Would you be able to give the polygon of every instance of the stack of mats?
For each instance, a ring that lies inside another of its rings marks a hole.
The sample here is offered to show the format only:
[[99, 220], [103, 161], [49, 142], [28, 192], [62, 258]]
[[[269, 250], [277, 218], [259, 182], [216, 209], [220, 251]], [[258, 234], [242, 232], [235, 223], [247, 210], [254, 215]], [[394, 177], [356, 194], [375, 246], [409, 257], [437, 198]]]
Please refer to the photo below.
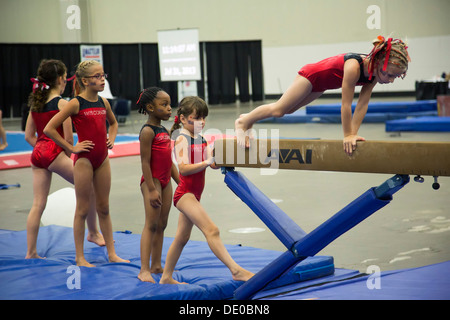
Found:
[[[436, 100], [422, 100], [420, 101], [390, 102], [370, 102], [367, 113], [364, 119], [364, 123], [382, 123], [389, 120], [393, 120], [425, 116], [438, 116]], [[279, 118], [272, 117], [259, 122], [276, 123], [341, 123], [341, 103], [333, 104], [308, 106], [297, 111]], [[352, 113], [355, 109], [356, 103], [352, 103]]]

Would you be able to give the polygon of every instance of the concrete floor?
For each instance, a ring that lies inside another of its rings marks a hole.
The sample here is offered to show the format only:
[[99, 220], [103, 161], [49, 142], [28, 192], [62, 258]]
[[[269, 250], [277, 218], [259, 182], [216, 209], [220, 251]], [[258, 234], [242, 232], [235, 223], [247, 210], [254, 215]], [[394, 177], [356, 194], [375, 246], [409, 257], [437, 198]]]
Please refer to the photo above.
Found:
[[[432, 177], [425, 177], [425, 183], [421, 184], [412, 181], [395, 195], [391, 203], [333, 242], [318, 254], [334, 256], [336, 267], [356, 269], [365, 272], [369, 265], [377, 265], [382, 271], [402, 268], [417, 267], [450, 260], [450, 177], [440, 177], [441, 188], [436, 191], [432, 189]], [[261, 175], [259, 169], [240, 169], [246, 176], [308, 233], [371, 187], [377, 186], [393, 175], [297, 171], [279, 171], [274, 175]], [[208, 170], [202, 203], [214, 222], [219, 226], [224, 243], [284, 251], [284, 247], [251, 210], [236, 197], [225, 185], [220, 170]], [[111, 158], [112, 174], [112, 185], [110, 203], [114, 231], [128, 230], [140, 235], [144, 221], [144, 209], [139, 187], [141, 172], [139, 156]], [[1, 183], [21, 183], [21, 188], [0, 191], [0, 229], [25, 230], [27, 214], [32, 203], [32, 183], [31, 168], [0, 170]], [[342, 139], [341, 124], [257, 124], [254, 129], [280, 129], [280, 137], [314, 137], [326, 139]], [[367, 139], [394, 141], [450, 141], [450, 133], [408, 133], [394, 134], [385, 132], [385, 124], [362, 124], [359, 134]], [[211, 106], [205, 129], [217, 129], [224, 133], [228, 129], [232, 129], [236, 118], [241, 113], [247, 112], [258, 105], [254, 103], [238, 104]], [[147, 118], [133, 110], [129, 123], [119, 127], [119, 133], [137, 133]], [[166, 237], [174, 237], [177, 226], [178, 211], [172, 207], [166, 233]], [[71, 185], [55, 174], [50, 193]], [[3, 119], [6, 130], [20, 130], [20, 120]], [[248, 227], [264, 228], [263, 232], [251, 233], [234, 233], [229, 230]], [[203, 235], [194, 227], [191, 240], [204, 240]], [[314, 104], [333, 103], [339, 100], [320, 99]], [[169, 128], [173, 124], [168, 122], [164, 126]]]

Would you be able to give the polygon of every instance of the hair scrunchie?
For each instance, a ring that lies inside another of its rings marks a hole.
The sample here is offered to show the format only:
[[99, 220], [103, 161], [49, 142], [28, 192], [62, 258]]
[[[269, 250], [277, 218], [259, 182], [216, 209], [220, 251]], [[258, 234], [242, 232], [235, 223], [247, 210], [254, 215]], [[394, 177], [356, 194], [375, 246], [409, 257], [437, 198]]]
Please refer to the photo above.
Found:
[[175, 124], [179, 124], [181, 122], [178, 116], [175, 116], [174, 121]]
[[42, 85], [41, 90], [42, 91], [43, 89], [47, 89], [51, 88], [45, 83], [38, 80], [38, 78], [30, 78], [31, 82], [33, 82], [33, 84], [32, 89], [33, 93], [39, 88], [39, 84], [41, 84]]

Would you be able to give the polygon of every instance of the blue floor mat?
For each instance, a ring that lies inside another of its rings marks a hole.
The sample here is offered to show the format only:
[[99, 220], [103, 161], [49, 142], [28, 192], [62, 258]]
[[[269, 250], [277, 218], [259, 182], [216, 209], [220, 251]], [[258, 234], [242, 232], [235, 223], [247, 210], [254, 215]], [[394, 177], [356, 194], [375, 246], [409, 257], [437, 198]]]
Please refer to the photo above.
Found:
[[[433, 116], [438, 116], [436, 100], [421, 100], [421, 101], [387, 102], [373, 102], [369, 103], [367, 113], [363, 121], [365, 123], [383, 123], [390, 120], [396, 120], [414, 117]], [[296, 111], [291, 114], [287, 114], [280, 118], [272, 117], [259, 121], [262, 123], [341, 123], [341, 103], [307, 106]], [[352, 104], [352, 113], [356, 106], [356, 102]]]
[[[189, 285], [166, 285], [143, 283], [137, 278], [140, 268], [140, 235], [121, 233], [114, 233], [116, 253], [122, 258], [129, 259], [131, 263], [108, 263], [106, 248], [97, 246], [89, 242], [85, 242], [85, 256], [88, 261], [96, 265], [96, 268], [81, 267], [78, 272], [73, 270], [75, 256], [73, 240], [73, 229], [59, 226], [40, 227], [38, 242], [38, 254], [47, 259], [24, 259], [26, 251], [26, 232], [2, 230], [0, 234], [0, 299], [56, 299], [60, 300], [71, 299], [96, 300], [114, 299], [203, 300], [220, 300], [233, 298], [234, 292], [243, 282], [233, 280], [229, 271], [212, 253], [205, 241], [189, 241], [178, 261], [174, 275], [175, 280], [189, 283]], [[281, 254], [281, 252], [233, 245], [226, 247], [233, 259], [243, 267], [253, 272], [257, 272]], [[317, 262], [320, 268], [324, 261], [331, 257], [310, 257], [303, 262], [313, 264], [312, 270]], [[168, 249], [173, 239], [165, 238], [163, 250], [163, 264]], [[154, 275], [154, 280], [159, 281], [161, 275]], [[78, 283], [79, 289], [73, 286]], [[73, 277], [79, 276], [78, 280]]]
[[398, 131], [408, 131], [431, 132], [450, 132], [450, 117], [420, 117], [416, 118], [386, 121], [386, 132]]

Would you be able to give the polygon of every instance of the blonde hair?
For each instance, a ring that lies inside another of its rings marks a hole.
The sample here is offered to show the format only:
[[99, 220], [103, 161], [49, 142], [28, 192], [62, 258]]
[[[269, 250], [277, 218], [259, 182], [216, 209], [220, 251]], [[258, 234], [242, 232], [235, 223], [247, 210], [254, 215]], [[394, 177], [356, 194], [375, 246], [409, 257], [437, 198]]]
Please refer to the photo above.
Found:
[[383, 70], [384, 72], [387, 68], [387, 64], [391, 64], [395, 65], [404, 71], [402, 78], [406, 77], [406, 72], [408, 69], [408, 64], [411, 60], [407, 50], [408, 46], [400, 39], [389, 38], [386, 40], [383, 36], [379, 36], [372, 42], [374, 47], [367, 57], [365, 58], [369, 60], [368, 70], [369, 68], [369, 80], [372, 78], [374, 69], [376, 64], [381, 61], [384, 61]]
[[74, 81], [74, 96], [79, 95], [85, 88], [84, 83], [83, 85], [82, 78], [84, 77], [88, 77], [89, 75], [89, 70], [92, 66], [99, 65], [101, 64], [98, 61], [94, 60], [87, 60], [80, 62], [77, 67], [75, 74], [76, 78], [76, 81]]

